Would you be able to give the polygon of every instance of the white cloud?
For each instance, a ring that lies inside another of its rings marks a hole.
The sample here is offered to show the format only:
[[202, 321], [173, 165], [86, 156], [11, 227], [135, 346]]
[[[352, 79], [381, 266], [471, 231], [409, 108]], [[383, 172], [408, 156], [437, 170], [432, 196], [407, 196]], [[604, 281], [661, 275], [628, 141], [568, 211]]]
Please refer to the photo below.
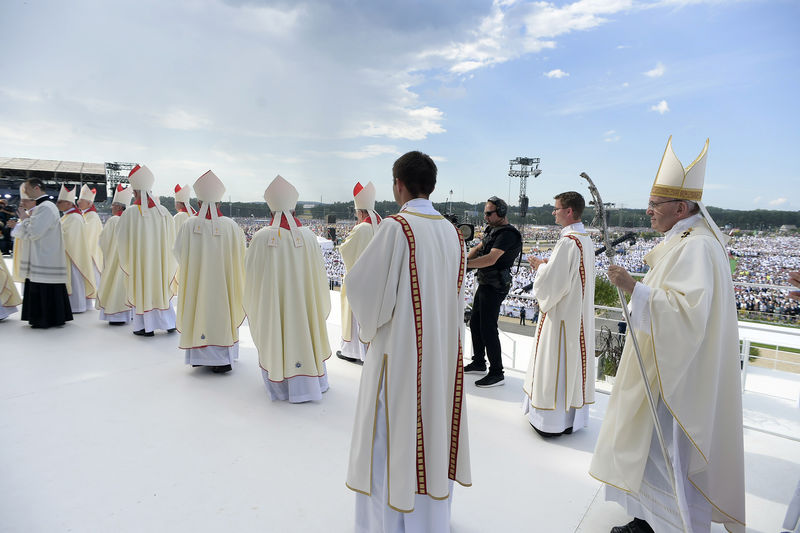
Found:
[[651, 106], [650, 109], [651, 111], [655, 111], [662, 115], [669, 111], [670, 110], [668, 104], [666, 100], [661, 100], [658, 104]]
[[787, 198], [785, 198], [781, 197], [770, 201], [769, 204], [771, 206], [779, 206], [784, 204], [788, 202]]
[[549, 78], [554, 78], [558, 79], [569, 76], [569, 72], [565, 72], [560, 69], [555, 69], [545, 73], [543, 75]]
[[157, 122], [162, 126], [169, 129], [182, 130], [194, 130], [208, 128], [212, 123], [210, 120], [200, 115], [194, 114], [182, 109], [174, 109], [161, 116], [157, 117]]
[[357, 151], [335, 151], [331, 153], [334, 156], [345, 159], [359, 160], [377, 157], [377, 156], [389, 154], [390, 155], [401, 155], [396, 146], [375, 144], [365, 146]]
[[757, 204], [761, 202], [762, 198], [761, 196], [758, 196], [754, 198], [753, 201], [754, 204]]
[[381, 121], [367, 120], [357, 126], [357, 129], [350, 134], [345, 134], [345, 136], [387, 137], [393, 139], [423, 140], [431, 133], [442, 133], [446, 131], [441, 125], [443, 114], [439, 109], [428, 106], [414, 109], [401, 109], [396, 118]]
[[663, 76], [665, 72], [665, 66], [659, 61], [656, 66], [652, 69], [645, 72], [644, 71], [644, 75], [651, 78], [655, 78]]
[[607, 130], [603, 135], [605, 143], [606, 142], [618, 142], [621, 138], [617, 133], [615, 130]]
[[621, 86], [624, 88], [626, 88], [630, 86], [629, 82], [623, 82]]

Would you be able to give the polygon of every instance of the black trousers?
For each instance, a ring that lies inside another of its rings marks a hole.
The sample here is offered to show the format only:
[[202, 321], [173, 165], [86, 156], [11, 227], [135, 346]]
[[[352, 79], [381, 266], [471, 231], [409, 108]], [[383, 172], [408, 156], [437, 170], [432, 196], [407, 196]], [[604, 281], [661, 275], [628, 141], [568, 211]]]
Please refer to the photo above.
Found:
[[494, 288], [488, 285], [479, 285], [474, 296], [470, 325], [473, 348], [473, 361], [485, 365], [485, 359], [488, 358], [489, 366], [489, 374], [496, 375], [503, 375], [503, 368], [498, 328], [498, 319], [501, 305], [508, 293], [508, 289], [503, 290]]

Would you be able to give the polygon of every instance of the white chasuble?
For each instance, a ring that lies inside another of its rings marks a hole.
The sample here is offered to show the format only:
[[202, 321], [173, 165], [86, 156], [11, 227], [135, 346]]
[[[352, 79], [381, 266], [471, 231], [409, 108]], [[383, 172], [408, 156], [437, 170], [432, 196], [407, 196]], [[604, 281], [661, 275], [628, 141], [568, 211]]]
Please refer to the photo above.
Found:
[[21, 263], [23, 255], [23, 249], [25, 245], [25, 240], [21, 235], [21, 233], [16, 226], [12, 232], [12, 236], [14, 236], [13, 253], [13, 271], [12, 273], [14, 282], [24, 283], [25, 278], [22, 274]]
[[[548, 261], [537, 269], [534, 284], [534, 290], [541, 312], [537, 326], [534, 346], [523, 385], [523, 389], [532, 407], [542, 410], [555, 410], [558, 394], [563, 398], [559, 403], [562, 409], [579, 408], [594, 402], [595, 365], [594, 334], [594, 246], [587, 233], [571, 230], [576, 224], [564, 229]], [[561, 352], [565, 352], [565, 364], [560, 361]], [[562, 372], [566, 379], [561, 379]]]
[[[339, 250], [345, 265], [346, 271], [349, 272], [374, 236], [373, 225], [369, 222], [361, 222], [354, 227], [344, 242], [340, 245]], [[347, 283], [343, 282], [341, 290], [341, 299], [342, 339], [347, 342], [353, 342], [360, 340], [357, 338], [353, 338], [352, 329], [352, 315], [350, 306], [347, 297]], [[357, 283], [358, 279], [351, 282]]]
[[[178, 234], [182, 225], [186, 222], [191, 219], [192, 215], [185, 211], [179, 211], [173, 216], [176, 238]], [[171, 285], [171, 289], [174, 294], [178, 294], [179, 290], [179, 273], [177, 273]]]
[[4, 260], [0, 257], [0, 307], [15, 307], [22, 304], [22, 300], [10, 272], [7, 267]]
[[176, 327], [180, 333], [179, 347], [184, 350], [209, 347], [229, 347], [239, 341], [238, 329], [244, 319], [243, 301], [245, 240], [244, 233], [234, 221], [226, 217], [216, 219], [217, 235], [212, 228], [212, 220], [195, 216], [180, 227], [174, 247], [174, 254], [178, 262], [178, 275], [181, 281], [178, 294]]
[[74, 284], [82, 282], [85, 288], [85, 298], [96, 298], [96, 282], [91, 254], [89, 248], [86, 233], [86, 223], [77, 208], [73, 208], [62, 216], [61, 225], [66, 255], [69, 265], [79, 272], [82, 279], [78, 279], [74, 276], [69, 276], [67, 284], [68, 294], [72, 295], [75, 290]]
[[105, 258], [104, 271], [99, 285], [97, 299], [98, 307], [107, 315], [113, 315], [131, 310], [127, 304], [127, 298], [124, 273], [119, 267], [118, 240], [118, 225], [120, 220], [120, 216], [112, 216], [107, 221], [99, 237], [99, 245]]
[[[649, 289], [650, 322], [644, 331], [635, 330], [655, 400], [661, 399], [692, 446], [688, 454], [687, 480], [712, 504], [712, 521], [724, 523], [730, 532], [744, 532], [745, 503], [741, 389], [736, 310], [729, 263], [724, 250], [703, 220], [699, 219], [695, 225], [657, 245], [644, 259], [651, 268], [642, 281]], [[639, 493], [654, 429], [632, 341], [627, 340], [590, 469], [592, 476], [625, 492]]]
[[[369, 496], [383, 488], [371, 485], [372, 469], [385, 469], [388, 494], [383, 504], [397, 511], [413, 512], [416, 493], [440, 500], [450, 497], [451, 480], [469, 487], [471, 478], [465, 399], [463, 395], [463, 358], [462, 354], [464, 295], [466, 256], [463, 241], [454, 226], [441, 216], [420, 213], [416, 206], [435, 212], [428, 200], [411, 200], [401, 213], [383, 220], [374, 238], [347, 276], [350, 303], [360, 326], [361, 339], [370, 343], [362, 371], [350, 452], [347, 485], [350, 489]], [[379, 402], [383, 407], [386, 429], [386, 463], [372, 464]]]
[[102, 273], [104, 269], [104, 258], [99, 243], [99, 238], [103, 228], [103, 225], [98, 214], [94, 209], [91, 208], [83, 214], [86, 225], [86, 237], [90, 254], [97, 272]]
[[175, 241], [174, 221], [167, 210], [159, 204], [155, 204], [142, 213], [141, 206], [134, 204], [124, 211], [118, 224], [118, 250], [120, 266], [126, 276], [127, 305], [135, 310], [138, 316], [154, 310], [171, 310], [170, 301], [173, 295], [170, 285], [176, 273], [177, 265], [171, 249]]
[[258, 231], [252, 239], [245, 256], [245, 285], [244, 306], [253, 340], [258, 350], [260, 367], [268, 373], [270, 381], [275, 382], [302, 376], [320, 377], [325, 374], [324, 361], [330, 357], [331, 350], [327, 333], [326, 321], [331, 309], [328, 281], [320, 247], [313, 232], [304, 226], [296, 230], [302, 238], [302, 246], [296, 247], [290, 231], [284, 228], [266, 227]]

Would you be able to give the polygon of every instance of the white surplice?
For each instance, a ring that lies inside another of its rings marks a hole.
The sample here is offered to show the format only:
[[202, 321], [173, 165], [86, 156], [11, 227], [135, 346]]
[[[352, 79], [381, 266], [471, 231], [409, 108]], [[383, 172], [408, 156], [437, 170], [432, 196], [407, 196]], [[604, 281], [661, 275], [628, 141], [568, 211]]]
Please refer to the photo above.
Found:
[[[449, 531], [449, 502], [453, 480], [468, 487], [471, 479], [465, 399], [463, 395], [463, 299], [466, 256], [464, 245], [456, 228], [436, 211], [428, 200], [416, 199], [407, 203], [398, 215], [384, 219], [372, 241], [348, 275], [350, 303], [361, 328], [360, 337], [370, 343], [361, 377], [346, 485], [357, 493], [357, 524], [373, 524], [376, 531], [427, 530], [425, 524], [440, 524], [435, 531]], [[377, 470], [385, 471], [387, 475], [375, 475]]]

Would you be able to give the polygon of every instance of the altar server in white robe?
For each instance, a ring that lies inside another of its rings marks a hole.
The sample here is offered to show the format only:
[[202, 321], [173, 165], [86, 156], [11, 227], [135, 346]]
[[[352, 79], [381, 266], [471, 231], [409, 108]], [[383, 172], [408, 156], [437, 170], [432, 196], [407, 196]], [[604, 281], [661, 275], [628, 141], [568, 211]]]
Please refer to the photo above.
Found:
[[331, 308], [328, 282], [321, 251], [315, 234], [294, 217], [293, 212], [299, 196], [297, 190], [281, 176], [277, 176], [266, 190], [264, 196], [273, 215], [272, 223], [255, 234], [246, 252], [245, 265], [246, 278], [244, 304], [253, 340], [258, 350], [263, 379], [272, 400], [279, 400], [297, 403], [320, 399], [329, 386], [325, 364], [331, 353], [326, 324], [326, 320]]
[[[21, 236], [22, 232], [18, 224], [13, 228], [11, 233], [14, 238], [13, 251], [13, 259], [12, 270], [13, 280], [17, 283], [25, 283], [25, 278], [21, 271], [21, 260], [23, 256], [23, 248], [25, 244], [25, 239]], [[25, 186], [25, 182], [19, 187], [20, 197], [20, 208], [27, 214], [34, 208], [36, 204], [35, 200], [28, 195]]]
[[31, 178], [25, 181], [26, 194], [35, 200], [35, 205], [29, 212], [23, 209], [18, 210], [19, 222], [15, 228], [17, 235], [25, 241], [20, 262], [20, 275], [24, 278], [23, 303], [21, 319], [28, 322], [34, 328], [46, 328], [63, 325], [73, 319], [66, 287], [69, 277], [69, 272], [58, 210], [52, 198], [46, 194], [43, 182], [37, 178]]
[[133, 192], [131, 187], [124, 188], [121, 184], [118, 184], [113, 197], [111, 207], [112, 215], [106, 222], [100, 234], [99, 243], [105, 261], [104, 269], [98, 289], [97, 305], [100, 311], [99, 320], [107, 321], [113, 326], [128, 324], [133, 321], [133, 312], [127, 304], [127, 298], [125, 276], [119, 265], [118, 240], [118, 226], [122, 214], [130, 204]]
[[243, 231], [232, 219], [222, 216], [218, 206], [225, 191], [224, 185], [210, 169], [194, 182], [194, 189], [200, 204], [199, 213], [183, 224], [178, 232], [173, 252], [177, 260], [180, 283], [177, 304], [177, 328], [180, 333], [179, 348], [185, 350], [185, 363], [194, 366], [206, 366], [216, 373], [229, 372], [239, 353], [239, 338], [238, 329], [244, 319], [243, 301], [245, 238]]
[[[353, 191], [356, 214], [358, 222], [338, 249], [342, 257], [347, 271], [351, 270], [373, 237], [381, 220], [375, 209], [375, 201], [376, 191], [372, 182], [368, 182], [366, 186], [362, 186], [359, 181]], [[368, 345], [359, 339], [359, 329], [358, 322], [353, 318], [352, 313], [347, 297], [347, 283], [343, 282], [340, 295], [342, 324], [342, 338], [341, 347], [337, 354], [339, 358], [352, 362], [363, 363]]]
[[594, 403], [595, 362], [594, 337], [594, 246], [581, 220], [585, 204], [584, 198], [574, 190], [555, 195], [555, 222], [562, 227], [559, 238], [549, 258], [544, 260], [530, 254], [529, 262], [536, 271], [534, 293], [540, 306], [541, 314], [536, 330], [535, 342], [523, 386], [525, 394], [523, 409], [534, 429], [544, 437], [553, 437], [578, 431], [588, 425], [589, 405]]
[[94, 200], [96, 196], [96, 188], [90, 188], [84, 184], [81, 188], [78, 200], [77, 205], [85, 221], [85, 225], [87, 244], [93, 263], [93, 270], [95, 278], [95, 286], [99, 287], [101, 274], [103, 271], [103, 257], [99, 242], [99, 237], [103, 228], [103, 224], [98, 214], [94, 204]]
[[85, 220], [75, 203], [75, 199], [77, 186], [70, 190], [62, 184], [56, 206], [62, 212], [61, 225], [65, 249], [70, 272], [67, 287], [71, 309], [73, 314], [85, 312], [90, 306], [86, 301], [96, 297], [96, 282], [91, 254], [88, 244]]
[[453, 482], [471, 486], [470, 463], [465, 398], [463, 390], [464, 284], [466, 252], [463, 240], [453, 224], [436, 211], [428, 198], [435, 186], [437, 169], [430, 156], [414, 151], [401, 156], [393, 165], [393, 192], [401, 212], [383, 220], [377, 233], [347, 276], [350, 303], [360, 327], [360, 338], [370, 343], [362, 371], [350, 452], [347, 486], [356, 492], [356, 532], [449, 532]]
[[0, 256], [0, 321], [18, 311], [17, 307], [23, 303], [13, 279], [12, 275], [7, 266], [4, 260]]
[[[673, 152], [670, 137], [651, 191], [647, 210], [653, 229], [665, 234], [664, 239], [644, 257], [650, 269], [641, 282], [637, 282], [621, 267], [609, 267], [608, 280], [631, 295], [631, 322], [627, 336], [636, 335], [657, 407], [657, 412], [676, 479], [678, 499], [691, 532], [709, 532], [711, 522], [721, 522], [729, 532], [745, 532], [745, 506], [742, 407], [737, 319], [731, 274], [723, 236], [701, 202], [706, 163], [708, 140], [698, 158], [686, 170]], [[590, 468], [590, 474], [606, 484], [606, 499], [619, 502], [635, 520], [611, 531], [628, 533], [684, 531], [654, 426], [632, 340], [628, 337]]]
[[158, 203], [158, 199], [151, 192], [155, 179], [151, 171], [145, 166], [137, 166], [129, 173], [129, 180], [134, 196], [133, 205], [123, 213], [118, 224], [118, 247], [120, 266], [126, 275], [127, 304], [134, 309], [133, 334], [152, 338], [155, 330], [165, 330], [170, 333], [175, 331], [175, 313], [172, 302], [174, 294], [170, 288], [178, 268], [172, 250], [175, 240], [174, 221], [168, 210]]

